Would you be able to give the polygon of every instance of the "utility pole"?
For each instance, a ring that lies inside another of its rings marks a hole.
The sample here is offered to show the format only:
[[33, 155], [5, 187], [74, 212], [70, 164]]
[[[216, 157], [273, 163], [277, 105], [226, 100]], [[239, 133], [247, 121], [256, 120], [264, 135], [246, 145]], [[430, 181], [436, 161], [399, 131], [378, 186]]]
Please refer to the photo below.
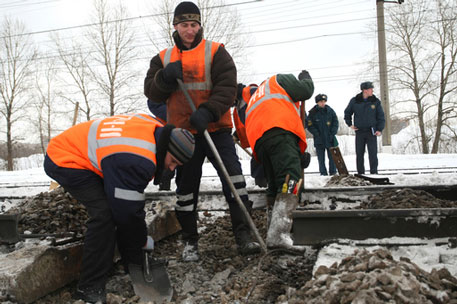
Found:
[[380, 83], [381, 101], [382, 105], [385, 115], [385, 120], [386, 124], [384, 129], [382, 133], [382, 143], [383, 147], [386, 147], [387, 152], [391, 152], [391, 130], [390, 107], [389, 97], [388, 82], [387, 60], [386, 55], [385, 29], [384, 18], [384, 3], [396, 3], [400, 4], [404, 2], [404, 0], [391, 1], [385, 0], [376, 0], [377, 7], [378, 45], [379, 66], [380, 78]]
[[384, 0], [376, 0], [377, 8], [378, 44], [379, 68], [380, 77], [380, 81], [381, 103], [384, 111], [385, 117], [385, 127], [382, 133], [382, 146], [391, 146], [391, 130], [390, 107], [389, 99], [388, 82], [387, 62], [386, 55], [385, 28], [384, 21]]

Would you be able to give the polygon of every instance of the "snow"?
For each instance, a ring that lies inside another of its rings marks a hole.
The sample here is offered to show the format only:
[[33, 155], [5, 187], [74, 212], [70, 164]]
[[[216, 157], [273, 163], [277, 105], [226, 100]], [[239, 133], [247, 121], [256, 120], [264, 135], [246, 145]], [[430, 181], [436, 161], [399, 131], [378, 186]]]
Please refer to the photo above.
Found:
[[[374, 250], [384, 243], [406, 243], [415, 245], [393, 247], [386, 245], [396, 259], [402, 256], [408, 257], [415, 263], [422, 268], [429, 271], [433, 268], [439, 269], [445, 267], [450, 271], [452, 275], [457, 276], [457, 248], [452, 248], [447, 245], [447, 240], [429, 240], [405, 238], [391, 238], [379, 240], [369, 239], [363, 241], [363, 245], [357, 245], [356, 241], [344, 240], [326, 246], [320, 250], [316, 268], [320, 265], [329, 266], [352, 254], [354, 250], [364, 248], [368, 250]], [[457, 154], [435, 154], [431, 155], [415, 154], [408, 155], [381, 153], [378, 154], [379, 162], [379, 170], [420, 169], [427, 173], [407, 174], [397, 174], [393, 171], [382, 177], [389, 177], [390, 181], [401, 186], [426, 185], [457, 185]], [[44, 172], [42, 167], [29, 168], [31, 162], [24, 159], [25, 169], [11, 172], [5, 171], [0, 171], [0, 196], [30, 196], [49, 189], [50, 179]], [[305, 189], [323, 187], [330, 177], [317, 175], [318, 167], [317, 159], [313, 157], [309, 168], [305, 169]], [[205, 163], [203, 171], [204, 178], [200, 190], [221, 190], [221, 184], [216, 172], [210, 163]], [[242, 160], [243, 171], [246, 175], [248, 189], [258, 189], [254, 184], [253, 179], [248, 176], [250, 171], [249, 160]], [[346, 165], [349, 171], [355, 171], [355, 155], [344, 155]], [[0, 201], [0, 213], [15, 204], [15, 199]], [[151, 183], [145, 191], [156, 191], [157, 187]], [[34, 155], [34, 162], [41, 165], [42, 161], [37, 161]]]

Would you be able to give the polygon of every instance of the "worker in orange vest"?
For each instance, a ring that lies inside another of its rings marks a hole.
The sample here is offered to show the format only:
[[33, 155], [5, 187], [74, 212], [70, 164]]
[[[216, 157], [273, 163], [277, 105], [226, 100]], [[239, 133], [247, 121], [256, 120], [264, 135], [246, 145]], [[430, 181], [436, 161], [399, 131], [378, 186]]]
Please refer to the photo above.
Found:
[[[298, 80], [293, 74], [277, 74], [265, 80], [250, 99], [246, 111], [246, 132], [248, 140], [256, 158], [263, 166], [268, 183], [267, 194], [267, 203], [271, 205], [275, 204], [276, 195], [281, 192], [286, 176], [290, 175], [290, 180], [297, 182], [301, 177], [302, 171], [308, 164], [304, 164], [305, 156], [305, 150], [307, 146], [304, 124], [300, 116], [300, 101], [305, 101], [312, 96], [314, 89], [313, 82], [308, 72], [304, 70], [299, 75]], [[267, 234], [267, 246], [272, 247], [292, 244], [283, 244], [278, 240], [270, 240]]]
[[195, 142], [193, 135], [188, 131], [169, 124], [165, 126], [155, 117], [145, 114], [115, 115], [114, 116], [85, 122], [72, 127], [52, 139], [48, 145], [44, 165], [45, 172], [75, 198], [85, 206], [89, 215], [84, 241], [82, 264], [76, 295], [84, 301], [106, 303], [105, 284], [112, 265], [116, 242], [125, 268], [130, 264], [142, 265], [142, 249], [153, 249], [153, 239], [147, 235], [147, 227], [145, 221], [145, 199], [144, 190], [154, 177], [160, 181], [160, 175], [166, 167], [171, 170], [189, 161], [193, 155]]
[[[252, 203], [249, 199], [241, 166], [232, 136], [232, 122], [230, 109], [234, 102], [237, 90], [236, 71], [235, 63], [223, 44], [204, 39], [199, 8], [193, 2], [183, 1], [176, 6], [173, 19], [174, 32], [173, 37], [175, 45], [163, 50], [151, 59], [144, 84], [144, 93], [153, 102], [167, 103], [167, 122], [189, 130], [195, 135], [196, 141], [195, 155], [187, 165], [177, 168], [176, 183], [177, 201], [175, 211], [182, 228], [181, 235], [185, 245], [182, 254], [182, 259], [189, 262], [199, 260], [198, 246], [197, 207], [203, 162], [207, 159], [213, 164], [220, 178], [224, 195], [229, 207], [232, 223], [232, 228], [240, 254], [260, 253], [260, 244], [255, 241], [243, 211], [236, 201], [217, 161], [203, 134], [206, 129], [217, 150], [231, 180], [240, 198], [248, 211], [252, 209]], [[182, 79], [185, 89], [189, 94], [197, 109], [194, 113], [186, 97], [178, 85], [177, 79]]]
[[[256, 84], [245, 85], [239, 82], [238, 86], [237, 97], [235, 101], [235, 106], [233, 112], [233, 118], [235, 127], [235, 131], [233, 135], [235, 139], [239, 140], [239, 144], [244, 150], [250, 147], [247, 139], [245, 125], [245, 114], [248, 102], [251, 97], [254, 93], [258, 87]], [[251, 157], [250, 164], [251, 175], [254, 179], [256, 185], [263, 188], [267, 187], [267, 182], [264, 174], [262, 165], [253, 157]]]

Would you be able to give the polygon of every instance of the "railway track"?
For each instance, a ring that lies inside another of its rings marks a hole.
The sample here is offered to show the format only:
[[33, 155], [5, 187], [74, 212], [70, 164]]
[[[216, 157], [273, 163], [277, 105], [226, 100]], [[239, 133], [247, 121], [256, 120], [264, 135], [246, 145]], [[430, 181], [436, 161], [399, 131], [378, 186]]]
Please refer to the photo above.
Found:
[[[7, 200], [13, 201], [22, 199], [49, 190], [50, 181], [41, 181], [27, 182], [13, 181], [11, 182], [0, 182], [0, 202]], [[379, 175], [386, 176], [392, 176], [401, 174], [406, 175], [437, 174], [448, 174], [457, 173], [457, 167], [438, 167], [434, 168], [423, 168], [401, 169], [385, 169], [379, 171]], [[225, 201], [220, 189], [213, 190], [204, 190], [200, 191], [200, 201]], [[358, 191], [356, 187], [349, 187], [333, 188], [320, 188], [322, 189], [307, 188], [307, 192], [314, 193], [321, 192], [336, 191], [342, 195], [349, 192]], [[151, 200], [165, 200], [170, 197], [175, 195], [174, 191], [146, 192], [146, 197]], [[263, 201], [264, 189], [247, 189], [256, 205], [261, 204], [255, 202]], [[207, 175], [202, 178], [202, 186], [206, 180], [211, 181], [219, 178], [215, 175]], [[305, 177], [319, 175], [319, 172], [311, 171], [305, 171]], [[359, 191], [369, 191], [368, 188], [377, 190], [372, 187], [362, 187], [364, 190]], [[252, 179], [249, 175], [245, 175], [247, 180]], [[350, 170], [351, 174], [357, 173]], [[422, 186], [426, 188], [429, 186]]]
[[[293, 236], [296, 245], [313, 245], [324, 244], [335, 239], [349, 239], [362, 240], [370, 238], [384, 238], [394, 236], [428, 238], [457, 237], [457, 208], [416, 209], [404, 210], [350, 210], [372, 195], [388, 190], [395, 191], [406, 188], [404, 185], [375, 185], [371, 186], [351, 186], [337, 187], [307, 188], [300, 199], [306, 204], [293, 213]], [[199, 211], [207, 211], [212, 212], [229, 210], [221, 190], [200, 190]], [[455, 185], [428, 185], [408, 186], [407, 188], [425, 191], [437, 198], [455, 201], [457, 197], [457, 184]], [[148, 204], [154, 204], [159, 202], [172, 203], [175, 196], [175, 191], [153, 191], [145, 193]], [[250, 198], [254, 203], [254, 209], [265, 209], [265, 189], [248, 189]], [[47, 183], [35, 183], [24, 185], [2, 184], [0, 188], [29, 187], [50, 187]], [[24, 199], [26, 197], [0, 196], [0, 202], [15, 204], [16, 200]], [[319, 231], [319, 233], [310, 233], [310, 231]], [[405, 174], [404, 171], [396, 172]], [[206, 176], [205, 178], [215, 178]]]
[[[431, 168], [422, 168], [400, 169], [380, 169], [377, 175], [396, 175], [401, 174], [410, 175], [427, 174], [436, 173], [440, 174], [453, 173], [457, 173], [457, 167], [435, 167]], [[5, 198], [5, 196], [1, 194], [2, 189], [32, 188], [44, 188], [49, 187], [49, 182], [40, 181], [34, 182], [22, 182], [15, 181], [11, 182], [0, 182], [0, 198]], [[319, 171], [309, 171], [305, 170], [305, 175], [319, 175]], [[219, 177], [216, 175], [207, 175], [202, 178], [205, 179], [212, 179]], [[358, 172], [353, 170], [349, 170], [349, 174], [354, 174]], [[245, 178], [251, 178], [249, 174], [245, 174]]]

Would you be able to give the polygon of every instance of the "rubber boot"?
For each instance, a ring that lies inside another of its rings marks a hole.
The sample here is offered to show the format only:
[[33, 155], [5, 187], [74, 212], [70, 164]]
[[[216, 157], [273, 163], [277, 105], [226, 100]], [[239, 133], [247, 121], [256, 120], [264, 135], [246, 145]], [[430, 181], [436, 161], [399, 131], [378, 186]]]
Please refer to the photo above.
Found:
[[[244, 255], [260, 253], [261, 249], [260, 244], [254, 240], [251, 234], [250, 228], [245, 218], [245, 216], [241, 208], [239, 207], [237, 202], [229, 203], [229, 208], [231, 216], [232, 228], [238, 248], [239, 252]], [[243, 203], [244, 204], [249, 214], [251, 213], [253, 203], [252, 201], [248, 201]]]
[[267, 225], [267, 229], [269, 228], [271, 220], [272, 212], [273, 207], [275, 202], [276, 197], [267, 196], [266, 199], [266, 209]]
[[267, 233], [266, 244], [268, 248], [273, 249], [280, 248], [295, 251], [304, 251], [304, 246], [294, 246], [293, 241], [290, 234], [292, 226], [292, 213], [298, 205], [298, 198], [296, 195], [288, 193], [281, 193], [276, 196], [274, 204], [269, 228]]

